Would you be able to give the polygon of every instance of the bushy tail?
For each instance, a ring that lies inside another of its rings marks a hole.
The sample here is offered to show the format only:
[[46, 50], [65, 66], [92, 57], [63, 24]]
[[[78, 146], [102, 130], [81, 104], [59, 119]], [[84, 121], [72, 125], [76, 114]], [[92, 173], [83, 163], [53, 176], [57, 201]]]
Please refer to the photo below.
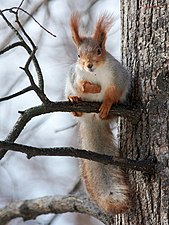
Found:
[[[105, 212], [110, 213], [121, 213], [125, 211], [129, 208], [130, 204], [130, 199], [129, 188], [126, 176], [123, 170], [116, 166], [110, 165], [106, 165], [96, 162], [83, 159], [81, 161], [82, 178], [85, 184], [87, 191], [89, 195]], [[82, 142], [82, 148], [88, 150], [103, 154], [111, 155], [114, 157], [119, 157], [119, 153], [118, 149], [113, 140], [113, 135], [111, 131], [109, 121], [100, 119], [97, 114], [84, 114], [80, 120], [80, 130]]]

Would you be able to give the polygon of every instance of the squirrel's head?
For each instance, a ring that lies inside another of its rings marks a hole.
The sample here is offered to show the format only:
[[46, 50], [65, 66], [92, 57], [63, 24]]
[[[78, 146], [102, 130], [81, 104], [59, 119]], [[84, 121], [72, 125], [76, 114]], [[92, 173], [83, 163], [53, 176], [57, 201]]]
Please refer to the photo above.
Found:
[[107, 36], [107, 32], [108, 32], [112, 24], [112, 16], [107, 13], [105, 13], [99, 17], [96, 26], [93, 36], [89, 37], [81, 36], [79, 33], [79, 31], [80, 17], [78, 13], [74, 13], [71, 15], [70, 24], [72, 34], [72, 38], [77, 48], [78, 52], [78, 63], [81, 68], [89, 72], [93, 72], [94, 70], [105, 62], [105, 55], [106, 53], [105, 44]]

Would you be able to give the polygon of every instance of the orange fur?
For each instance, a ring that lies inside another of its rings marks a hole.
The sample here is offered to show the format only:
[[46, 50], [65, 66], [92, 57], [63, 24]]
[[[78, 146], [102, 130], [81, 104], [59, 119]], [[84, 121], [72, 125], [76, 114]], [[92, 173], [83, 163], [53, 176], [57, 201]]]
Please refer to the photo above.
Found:
[[81, 112], [72, 112], [73, 116], [78, 117], [80, 117], [84, 114]]
[[106, 202], [104, 201], [99, 202], [101, 203], [102, 209], [103, 207], [105, 211], [109, 213], [113, 213], [117, 214], [119, 213], [123, 213], [127, 211], [129, 209], [130, 205], [125, 202], [124, 203], [120, 202], [114, 202], [109, 199], [108, 198]]
[[112, 104], [117, 104], [119, 101], [122, 94], [122, 92], [118, 90], [118, 88], [116, 86], [112, 85], [110, 85], [107, 89], [105, 93], [104, 101], [103, 102], [99, 110], [100, 111], [99, 116], [103, 119], [105, 119], [108, 115], [111, 108]]
[[[118, 199], [120, 200], [114, 199], [114, 193], [112, 193], [110, 189], [108, 193], [103, 188], [103, 192], [98, 195], [97, 189], [94, 178], [92, 175], [90, 165], [86, 159], [82, 159], [81, 162], [81, 169], [83, 176], [83, 181], [85, 182], [86, 188], [89, 194], [92, 198], [106, 213], [115, 214], [119, 213], [123, 213], [129, 209], [131, 202], [130, 204], [129, 200], [123, 199], [125, 200]], [[122, 181], [125, 188], [124, 191], [127, 194], [125, 195], [129, 195], [128, 185], [126, 181], [126, 184], [125, 181]], [[123, 176], [123, 172], [118, 170], [114, 172], [116, 172], [116, 176]]]
[[99, 43], [102, 48], [105, 48], [105, 44], [107, 36], [107, 33], [110, 29], [112, 25], [113, 18], [112, 15], [108, 14], [109, 13], [104, 13], [104, 14], [100, 16], [97, 22], [95, 30], [93, 37], [95, 41]]
[[90, 171], [88, 167], [89, 167], [88, 161], [86, 159], [82, 159], [81, 162], [81, 168], [83, 172], [82, 171], [83, 175], [83, 178], [85, 182], [88, 193], [90, 193], [91, 197], [92, 196], [98, 195], [95, 193], [95, 189], [94, 191], [92, 181], [90, 178], [90, 174], [89, 170]]
[[[77, 12], [71, 15], [70, 25], [73, 39], [78, 51], [78, 59], [76, 64], [72, 67], [66, 88], [66, 95], [71, 102], [76, 103], [80, 100], [89, 101], [103, 101], [103, 102], [99, 110], [99, 116], [93, 112], [92, 114], [77, 112], [73, 112], [73, 116], [82, 116], [79, 121], [81, 138], [82, 143], [81, 144], [82, 149], [113, 156], [114, 157], [120, 157], [119, 150], [115, 144], [113, 135], [111, 131], [110, 123], [108, 115], [112, 105], [117, 103], [125, 98], [130, 79], [127, 72], [119, 62], [109, 53], [105, 50], [105, 44], [108, 32], [112, 24], [112, 16], [107, 13], [102, 14], [98, 19], [94, 33], [92, 37], [86, 37], [79, 35], [80, 16]], [[120, 213], [126, 211], [130, 206], [130, 189], [124, 172], [118, 167], [111, 165], [107, 165], [83, 159], [81, 159], [81, 168], [82, 178], [85, 184], [88, 193], [92, 200], [104, 211], [108, 213]]]
[[80, 89], [82, 93], [94, 93], [92, 94], [96, 93], [100, 93], [101, 89], [101, 87], [100, 86], [96, 84], [92, 84], [91, 82], [84, 80], [83, 80], [79, 82]]
[[[84, 48], [83, 51], [80, 49], [79, 50], [80, 57], [78, 61], [79, 61], [79, 63], [83, 69], [87, 70], [89, 69], [87, 69], [89, 64], [92, 64], [94, 69], [95, 68], [96, 68], [105, 62], [105, 49], [103, 49], [99, 48], [98, 43], [94, 43], [94, 41], [91, 46], [91, 51], [88, 51], [87, 47], [86, 50]], [[85, 43], [90, 41], [90, 38], [85, 38], [83, 42], [84, 46], [85, 44]], [[98, 48], [101, 49], [101, 54], [99, 55], [97, 55]]]
[[[70, 24], [70, 26], [72, 34], [72, 38], [74, 42], [78, 49], [78, 53], [80, 57], [78, 61], [82, 68], [86, 70], [87, 71], [91, 71], [88, 69], [88, 65], [92, 63], [94, 69], [105, 62], [105, 53], [106, 55], [105, 47], [105, 43], [107, 35], [112, 23], [112, 15], [105, 13], [101, 15], [97, 22], [95, 31], [93, 37], [83, 37], [79, 35], [80, 15], [76, 12], [71, 15]], [[92, 47], [90, 50], [86, 47], [90, 45]], [[101, 51], [100, 55], [97, 54], [99, 48], [100, 52]], [[83, 48], [82, 46], [83, 43]]]
[[80, 38], [79, 31], [80, 15], [76, 12], [72, 14], [71, 17], [70, 22], [70, 26], [72, 34], [72, 38], [74, 42], [77, 47], [80, 46], [81, 42], [82, 44], [83, 39], [81, 36]]

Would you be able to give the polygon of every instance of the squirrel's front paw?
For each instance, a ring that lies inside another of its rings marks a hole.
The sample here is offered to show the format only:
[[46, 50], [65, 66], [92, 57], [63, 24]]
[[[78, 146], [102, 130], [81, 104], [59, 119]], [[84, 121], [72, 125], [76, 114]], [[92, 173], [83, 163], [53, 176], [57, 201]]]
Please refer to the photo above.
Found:
[[101, 89], [101, 87], [99, 85], [90, 83], [91, 82], [85, 81], [81, 81], [81, 91], [84, 93], [91, 93], [95, 94], [96, 93], [100, 93]]
[[104, 103], [103, 102], [99, 110], [99, 115], [101, 119], [106, 119], [108, 116], [111, 106], [111, 105]]
[[73, 103], [76, 103], [80, 101], [82, 99], [80, 97], [76, 96], [68, 96], [68, 100]]

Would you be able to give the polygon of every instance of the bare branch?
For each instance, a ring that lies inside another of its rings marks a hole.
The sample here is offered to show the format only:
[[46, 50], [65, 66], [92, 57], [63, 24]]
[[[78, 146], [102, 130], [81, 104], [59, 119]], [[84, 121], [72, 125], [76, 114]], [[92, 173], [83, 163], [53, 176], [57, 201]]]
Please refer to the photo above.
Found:
[[[68, 195], [72, 195], [76, 194], [77, 196], [77, 192], [78, 194], [81, 187], [82, 183], [82, 182], [80, 178], [81, 177], [79, 177], [74, 184], [68, 194]], [[50, 225], [54, 222], [56, 218], [58, 218], [60, 214], [55, 214], [46, 225]]]
[[19, 67], [23, 70], [24, 70], [28, 77], [30, 81], [31, 85], [31, 87], [27, 88], [16, 94], [12, 95], [9, 97], [4, 98], [0, 98], [0, 101], [4, 101], [5, 100], [10, 99], [26, 92], [30, 90], [34, 90], [39, 97], [43, 103], [49, 102], [49, 100], [46, 96], [44, 92], [36, 85], [32, 76], [29, 70], [29, 66], [31, 62], [34, 58], [35, 60], [35, 53], [37, 49], [35, 45], [32, 52], [24, 41], [20, 41], [15, 43], [14, 43], [8, 46], [4, 49], [0, 51], [0, 54], [2, 54], [14, 48], [15, 47], [21, 46], [25, 48], [30, 54], [30, 55], [26, 63], [24, 69], [23, 67]]
[[[14, 46], [15, 47], [20, 46], [24, 47], [29, 54], [30, 56], [32, 52], [32, 51], [28, 44], [25, 41], [18, 31], [10, 22], [6, 17], [2, 11], [0, 9], [0, 14], [9, 27], [13, 30], [18, 38], [19, 38], [20, 42], [17, 42], [17, 44], [13, 44]], [[37, 75], [38, 79], [39, 87], [44, 93], [44, 82], [42, 72], [37, 59], [35, 55], [34, 54], [32, 61], [33, 59], [33, 61]], [[4, 48], [8, 50], [2, 50], [0, 51], [2, 52], [7, 52], [5, 51], [12, 49], [11, 45], [10, 47], [8, 47]], [[32, 48], [36, 49], [36, 47], [33, 42], [32, 44], [34, 44], [31, 46], [35, 46]], [[32, 40], [30, 41], [32, 42]]]
[[[6, 9], [2, 10], [2, 12], [8, 11], [13, 13], [17, 15], [18, 15], [19, 11], [22, 11], [23, 12], [35, 21], [41, 28], [54, 37], [55, 37], [57, 36], [48, 30], [37, 21], [33, 15], [35, 13], [30, 13], [22, 8], [21, 7], [24, 1], [25, 0], [23, 0], [18, 7], [13, 7]], [[22, 28], [25, 24], [25, 23], [24, 21], [22, 27], [19, 27], [21, 30]], [[17, 11], [14, 11], [15, 10]]]
[[12, 9], [10, 9], [10, 12], [15, 14], [16, 18], [16, 21], [15, 21], [19, 26], [24, 35], [28, 40], [32, 46], [34, 50], [35, 48], [36, 50], [36, 47], [34, 43], [23, 27], [19, 19], [18, 12], [18, 7], [16, 11], [15, 11]]
[[[49, 101], [43, 91], [36, 85], [32, 76], [29, 70], [29, 66], [31, 62], [32, 61], [36, 61], [36, 65], [37, 63], [37, 61], [35, 57], [35, 53], [37, 49], [34, 45], [33, 51], [31, 51], [31, 50], [27, 44], [23, 41], [19, 41], [19, 42], [14, 43], [8, 46], [0, 51], [0, 55], [16, 47], [21, 46], [26, 49], [29, 53], [30, 55], [26, 63], [24, 68], [20, 67], [20, 68], [24, 70], [28, 77], [30, 81], [31, 85], [31, 87], [25, 89], [15, 94], [4, 98], [0, 98], [0, 102], [6, 100], [13, 98], [26, 92], [32, 90], [34, 90], [43, 103], [46, 103], [44, 102]], [[37, 69], [39, 72], [40, 67], [38, 67]]]
[[0, 210], [0, 217], [1, 225], [4, 225], [12, 219], [19, 217], [21, 217], [25, 220], [27, 220], [35, 218], [39, 215], [53, 213], [59, 214], [62, 213], [71, 212], [82, 213], [90, 215], [98, 219], [104, 223], [105, 224], [107, 224], [107, 219], [112, 217], [107, 215], [100, 211], [100, 209], [92, 202], [86, 197], [81, 197], [79, 198], [76, 196], [69, 195], [71, 196], [48, 196], [30, 200], [26, 200], [18, 201], [12, 203], [1, 209]]
[[[44, 87], [43, 77], [37, 60], [35, 56], [35, 53], [37, 49], [35, 45], [30, 37], [22, 26], [19, 20], [18, 15], [18, 9], [15, 13], [15, 11], [10, 11], [13, 12], [16, 16], [16, 21], [25, 36], [29, 41], [32, 46], [33, 50], [30, 49], [30, 48], [19, 33], [12, 25], [7, 19], [1, 11], [1, 14], [2, 16], [7, 23], [11, 28], [11, 29], [15, 30], [17, 35], [21, 41], [19, 42], [17, 42], [7, 47], [0, 52], [2, 54], [5, 52], [10, 50], [15, 47], [20, 46], [24, 47], [30, 55], [30, 56], [27, 61], [24, 68], [21, 67], [21, 69], [23, 69], [27, 75], [30, 81], [32, 88], [36, 93], [43, 103], [49, 102], [49, 100], [46, 96], [43, 90], [44, 89], [43, 85]], [[30, 72], [29, 70], [29, 66], [32, 60], [33, 61], [34, 61], [37, 68], [37, 73], [39, 80], [39, 86], [41, 86], [41, 90], [35, 83], [33, 77]], [[22, 1], [21, 3], [23, 3]]]
[[[27, 123], [33, 118], [40, 115], [55, 112], [61, 111], [62, 112], [71, 112], [76, 111], [89, 113], [92, 112], [98, 113], [99, 112], [100, 104], [102, 103], [94, 102], [81, 102], [74, 104], [71, 103], [66, 101], [67, 102], [51, 102], [47, 104], [44, 105], [44, 104], [34, 107], [28, 109], [18, 113], [21, 113], [21, 115], [16, 122], [14, 126], [5, 140], [5, 141], [10, 142], [14, 142], [18, 137], [23, 130]], [[127, 117], [131, 122], [136, 123], [139, 121], [141, 113], [140, 107], [136, 108], [134, 108], [130, 106], [116, 105], [118, 106], [113, 106], [111, 110], [110, 111], [110, 115], [120, 116]], [[6, 150], [3, 151], [1, 148], [0, 155], [0, 159], [2, 159], [6, 153]]]
[[0, 102], [12, 99], [13, 98], [17, 97], [30, 91], [33, 90], [32, 86], [29, 86], [25, 88], [20, 91], [17, 92], [8, 96], [7, 96], [0, 98]]
[[[45, 4], [46, 0], [42, 0], [36, 4], [30, 13], [31, 15], [35, 15], [35, 13], [37, 13], [40, 8]], [[2, 48], [4, 48], [10, 41], [13, 36], [14, 33], [12, 31], [1, 45]], [[23, 26], [25, 26], [27, 22], [31, 19], [31, 17], [27, 17], [22, 23]], [[0, 12], [10, 11], [9, 10], [9, 9], [5, 9]]]
[[44, 92], [36, 85], [32, 76], [32, 75], [29, 70], [29, 66], [35, 55], [36, 49], [36, 48], [35, 46], [27, 61], [24, 68], [23, 67], [19, 67], [23, 70], [24, 70], [28, 77], [30, 81], [32, 89], [34, 90], [43, 103], [45, 103], [49, 102], [49, 100], [46, 96]]
[[102, 163], [106, 165], [110, 164], [113, 165], [119, 166], [124, 168], [133, 169], [138, 171], [142, 171], [147, 173], [154, 174], [155, 172], [155, 167], [156, 163], [151, 160], [142, 160], [138, 161], [129, 159], [115, 158], [111, 156], [106, 155], [102, 154], [99, 154], [95, 152], [77, 149], [71, 148], [73, 147], [49, 148], [39, 148], [31, 146], [24, 145], [2, 141], [0, 141], [0, 147], [5, 150], [11, 150], [19, 152], [26, 153], [28, 158], [31, 158], [37, 156], [69, 156], [79, 158], [83, 158], [94, 161]]
[[11, 10], [13, 9], [17, 9], [17, 13], [19, 10], [30, 16], [41, 28], [54, 37], [56, 37], [56, 35], [52, 33], [39, 23], [32, 15], [25, 10], [20, 7], [12, 7]]
[[3, 53], [7, 52], [12, 49], [16, 47], [20, 46], [24, 47], [24, 43], [21, 41], [17, 41], [19, 42], [16, 42], [8, 46], [1, 50], [0, 51], [0, 55], [5, 54]]
[[24, 0], [22, 0], [18, 7], [18, 11], [19, 9], [22, 5], [24, 2]]

